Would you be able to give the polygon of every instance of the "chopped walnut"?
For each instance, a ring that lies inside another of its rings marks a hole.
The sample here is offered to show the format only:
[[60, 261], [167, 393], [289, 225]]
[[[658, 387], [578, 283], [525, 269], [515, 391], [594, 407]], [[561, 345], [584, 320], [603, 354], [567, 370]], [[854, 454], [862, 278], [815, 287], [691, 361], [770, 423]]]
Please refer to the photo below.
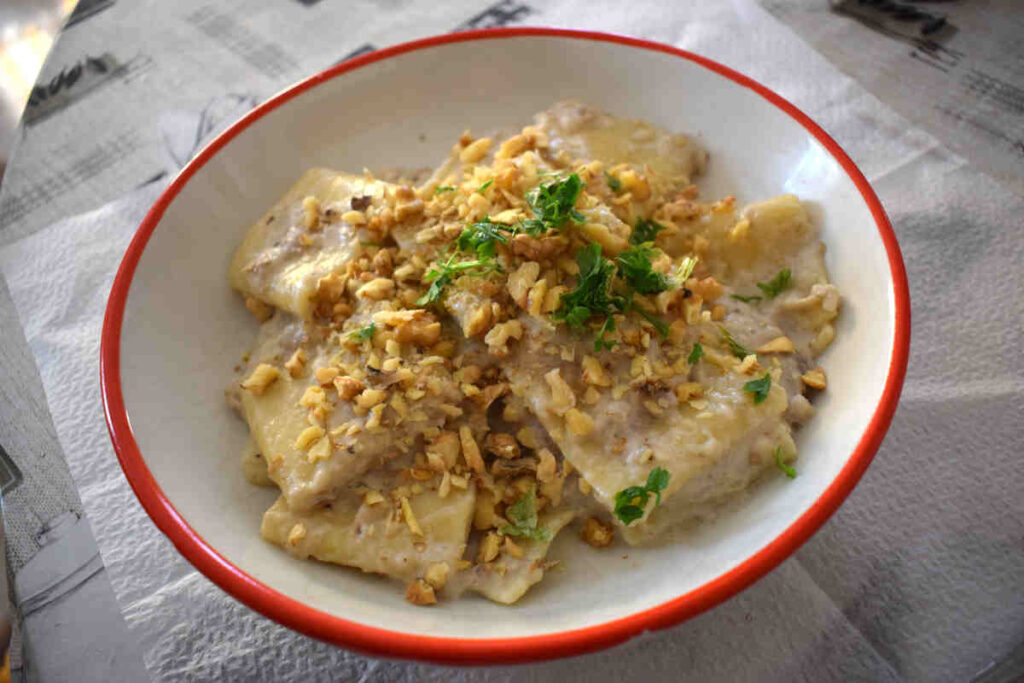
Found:
[[365, 390], [365, 385], [362, 381], [352, 377], [346, 376], [340, 376], [333, 379], [333, 383], [337, 391], [339, 398], [346, 400], [351, 400]]
[[522, 558], [524, 554], [523, 549], [513, 541], [511, 537], [506, 536], [502, 548], [503, 552], [510, 557], [515, 558]]
[[796, 351], [792, 340], [785, 336], [780, 336], [770, 341], [756, 349], [756, 353], [791, 353]]
[[505, 522], [496, 510], [497, 499], [494, 493], [488, 489], [479, 490], [475, 501], [473, 523], [473, 528], [477, 530], [484, 530], [494, 528]]
[[614, 538], [614, 534], [613, 529], [596, 518], [592, 517], [587, 519], [581, 533], [583, 540], [593, 547], [600, 548], [606, 547], [610, 545]]
[[466, 323], [464, 327], [464, 333], [467, 338], [476, 337], [486, 333], [491, 327], [493, 320], [492, 309], [489, 303], [485, 303], [478, 306], [467, 316]]
[[559, 369], [555, 368], [544, 375], [544, 376], [550, 388], [552, 396], [552, 401], [551, 408], [557, 415], [563, 415], [570, 409], [576, 406], [576, 398], [571, 388], [561, 375]]
[[495, 356], [502, 357], [508, 355], [508, 351], [507, 344], [510, 339], [519, 339], [523, 333], [523, 328], [521, 324], [518, 320], [511, 320], [494, 326], [487, 334], [484, 340], [487, 345], [490, 352]]
[[540, 273], [540, 264], [535, 261], [528, 261], [523, 263], [520, 267], [509, 275], [507, 283], [507, 288], [512, 299], [520, 308], [526, 308], [527, 296], [531, 287], [535, 284]]
[[296, 546], [299, 542], [305, 538], [307, 531], [305, 525], [301, 523], [298, 523], [293, 526], [288, 535], [287, 541], [290, 546]]
[[436, 590], [442, 589], [446, 583], [450, 572], [450, 568], [448, 564], [444, 562], [439, 562], [430, 564], [424, 574], [424, 580], [432, 587]]
[[423, 532], [417, 520], [407, 497], [403, 495], [400, 499], [400, 504], [403, 517], [411, 533], [415, 536], [423, 537]]
[[485, 537], [480, 544], [477, 555], [477, 563], [484, 563], [490, 562], [496, 558], [499, 552], [501, 544], [501, 537], [493, 532], [489, 532]]
[[325, 430], [318, 426], [309, 426], [300, 433], [295, 442], [294, 447], [299, 450], [305, 450], [311, 446], [315, 441], [319, 439], [325, 434]]
[[461, 162], [466, 163], [476, 163], [482, 160], [486, 155], [489, 150], [492, 143], [491, 138], [485, 138], [476, 139], [461, 150], [459, 157]]
[[296, 349], [292, 355], [284, 365], [285, 368], [293, 378], [298, 378], [304, 375], [307, 358], [305, 351], [301, 347]]
[[572, 434], [578, 437], [589, 435], [594, 429], [595, 425], [593, 418], [590, 415], [572, 407], [564, 415], [567, 427]]
[[391, 297], [395, 291], [395, 284], [393, 280], [389, 278], [375, 278], [360, 287], [356, 292], [357, 297], [375, 300], [380, 300]]
[[269, 319], [273, 314], [273, 308], [262, 301], [253, 297], [246, 297], [245, 302], [246, 307], [257, 319], [261, 323]]
[[363, 409], [367, 410], [386, 400], [388, 395], [386, 390], [379, 389], [364, 389], [356, 398], [356, 405]]
[[807, 386], [816, 389], [822, 390], [826, 389], [827, 383], [826, 375], [821, 367], [819, 366], [805, 372], [800, 379]]
[[520, 453], [520, 448], [515, 438], [511, 434], [490, 432], [487, 436], [485, 442], [485, 447], [488, 452], [500, 458], [510, 459], [519, 457]]
[[613, 383], [612, 379], [598, 360], [594, 357], [589, 355], [583, 357], [581, 364], [583, 371], [583, 379], [586, 383], [597, 386], [610, 387]]
[[420, 606], [436, 605], [437, 600], [434, 588], [422, 579], [416, 579], [408, 585], [406, 593], [406, 600], [411, 603]]
[[537, 451], [538, 463], [536, 473], [538, 481], [543, 483], [551, 481], [557, 477], [557, 463], [555, 458], [551, 451], [546, 448], [542, 448]]
[[472, 470], [479, 473], [484, 472], [484, 465], [479, 448], [474, 438], [471, 430], [469, 426], [464, 425], [459, 427], [459, 436], [462, 448], [462, 453], [468, 467]]
[[260, 363], [248, 378], [241, 383], [241, 387], [255, 396], [262, 396], [267, 390], [280, 376], [280, 371], [274, 366], [264, 363]]
[[334, 379], [339, 375], [338, 369], [333, 367], [323, 367], [317, 369], [314, 374], [316, 381], [321, 385], [326, 385], [331, 384]]
[[444, 472], [454, 467], [460, 450], [460, 438], [455, 432], [446, 430], [442, 432], [427, 445], [425, 450], [428, 460], [435, 471]]

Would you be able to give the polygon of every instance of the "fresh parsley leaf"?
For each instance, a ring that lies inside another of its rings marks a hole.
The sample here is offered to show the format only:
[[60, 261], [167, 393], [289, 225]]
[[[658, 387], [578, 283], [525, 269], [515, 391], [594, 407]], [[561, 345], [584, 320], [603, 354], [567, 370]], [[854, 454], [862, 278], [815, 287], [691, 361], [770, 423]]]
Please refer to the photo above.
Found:
[[371, 339], [376, 329], [376, 324], [372, 322], [358, 330], [349, 333], [351, 338], [363, 341]]
[[476, 192], [480, 194], [484, 194], [487, 189], [493, 184], [494, 180], [490, 179], [482, 184], [477, 188]]
[[766, 283], [759, 282], [755, 284], [764, 294], [770, 298], [774, 298], [780, 293], [789, 287], [791, 282], [791, 270], [786, 268], [779, 271], [771, 280]]
[[530, 235], [540, 234], [550, 229], [561, 229], [568, 220], [577, 223], [584, 223], [584, 218], [574, 207], [584, 184], [577, 173], [572, 173], [564, 179], [543, 183], [527, 193], [526, 198], [536, 218], [521, 222], [521, 228]]
[[548, 528], [538, 526], [535, 489], [532, 487], [506, 509], [506, 516], [511, 523], [506, 525], [499, 529], [500, 533], [509, 536], [523, 537], [532, 539], [545, 541], [551, 539], [551, 532]]
[[656, 294], [672, 288], [672, 282], [663, 274], [652, 270], [651, 260], [656, 251], [648, 241], [634, 246], [619, 254], [616, 260], [618, 267], [618, 273], [625, 281], [630, 288], [640, 294]]
[[579, 329], [594, 315], [608, 315], [621, 311], [624, 305], [622, 298], [611, 293], [610, 286], [616, 266], [610, 261], [602, 257], [601, 245], [594, 243], [590, 243], [577, 251], [576, 258], [580, 270], [577, 280], [576, 288], [561, 295], [559, 307], [553, 315], [555, 320], [566, 322], [569, 326]]
[[455, 191], [457, 187], [451, 186], [437, 186], [434, 191], [434, 196], [442, 193], [447, 192]]
[[670, 477], [670, 473], [662, 468], [656, 466], [649, 474], [645, 487], [647, 491], [656, 495], [656, 504], [661, 505], [661, 492], [667, 487]]
[[738, 342], [725, 327], [720, 326], [721, 335], [723, 340], [733, 355], [741, 360], [752, 353], [749, 350]]
[[743, 386], [743, 390], [752, 394], [754, 404], [759, 404], [763, 402], [767, 399], [771, 386], [771, 374], [766, 372], [762, 378], [746, 382]]
[[699, 258], [694, 256], [689, 256], [682, 259], [679, 266], [676, 271], [675, 278], [681, 288], [686, 282], [691, 276]]
[[633, 308], [652, 325], [657, 331], [660, 337], [665, 338], [668, 336], [669, 330], [669, 325], [659, 318], [638, 307]]
[[615, 330], [615, 322], [612, 316], [608, 314], [594, 341], [594, 351], [609, 350], [618, 342], [606, 340], [604, 336]]
[[614, 192], [619, 192], [622, 188], [622, 184], [620, 180], [606, 171], [604, 174], [608, 185], [610, 189]]
[[644, 486], [631, 486], [617, 493], [615, 497], [615, 504], [614, 513], [623, 524], [627, 525], [641, 518], [652, 494], [656, 496], [656, 505], [661, 504], [661, 492], [666, 488], [670, 478], [670, 473], [662, 468], [656, 466], [650, 473]]
[[657, 233], [665, 229], [665, 227], [654, 221], [640, 218], [637, 222], [630, 237], [630, 243], [635, 244], [640, 244], [655, 241]]
[[704, 355], [704, 352], [701, 343], [695, 343], [690, 353], [687, 358], [687, 363], [692, 366], [696, 364]]
[[748, 302], [758, 301], [762, 300], [763, 297], [757, 295], [751, 296], [744, 296], [736, 294], [731, 294], [730, 298], [743, 302], [750, 303]]
[[496, 243], [507, 243], [510, 237], [504, 233], [510, 231], [509, 227], [502, 224], [492, 222], [488, 217], [481, 221], [469, 224], [463, 231], [456, 240], [456, 247], [462, 251], [475, 251], [480, 258], [489, 259], [494, 258]]
[[456, 254], [452, 253], [446, 261], [437, 263], [424, 274], [423, 281], [431, 283], [426, 293], [414, 302], [419, 306], [425, 306], [439, 300], [444, 288], [460, 275], [466, 275], [477, 277], [486, 275], [499, 268], [493, 259], [478, 259], [455, 262]]
[[776, 465], [788, 478], [792, 479], [796, 477], [797, 475], [796, 469], [782, 461], [782, 447], [778, 446], [775, 451], [774, 456]]

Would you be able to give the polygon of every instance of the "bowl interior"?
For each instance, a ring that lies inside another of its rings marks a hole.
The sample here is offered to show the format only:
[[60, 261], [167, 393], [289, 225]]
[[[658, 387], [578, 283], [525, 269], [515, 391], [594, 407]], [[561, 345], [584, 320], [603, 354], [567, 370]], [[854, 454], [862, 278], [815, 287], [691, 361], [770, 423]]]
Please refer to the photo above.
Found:
[[[837, 161], [797, 121], [753, 91], [684, 58], [620, 44], [546, 36], [523, 36], [437, 45], [368, 64], [317, 85], [259, 118], [210, 158], [171, 201], [143, 253], [129, 290], [121, 336], [121, 372], [124, 397], [135, 438], [155, 481], [188, 524], [225, 558], [265, 585], [317, 609], [355, 622], [406, 633], [476, 639], [538, 635], [599, 624], [640, 612], [697, 589], [757, 553], [808, 510], [836, 478], [861, 439], [882, 395], [894, 342], [895, 303], [887, 255], [865, 200]], [[567, 97], [696, 136], [710, 152], [709, 172], [698, 181], [704, 198], [734, 193], [741, 203], [791, 191], [812, 202], [822, 226], [828, 265], [844, 301], [836, 342], [822, 359], [830, 389], [817, 401], [818, 415], [799, 435], [798, 478], [772, 477], [723, 513], [676, 543], [654, 548], [595, 551], [574, 538], [560, 538], [552, 553], [566, 571], [552, 571], [519, 605], [509, 608], [471, 597], [422, 610], [406, 603], [399, 585], [349, 570], [296, 559], [259, 539], [260, 517], [276, 496], [244, 481], [237, 458], [248, 430], [224, 403], [223, 392], [241, 355], [254, 339], [256, 325], [225, 281], [229, 258], [246, 230], [306, 168], [318, 165], [344, 170], [435, 165], [464, 128], [480, 133], [523, 126], [535, 112]]]

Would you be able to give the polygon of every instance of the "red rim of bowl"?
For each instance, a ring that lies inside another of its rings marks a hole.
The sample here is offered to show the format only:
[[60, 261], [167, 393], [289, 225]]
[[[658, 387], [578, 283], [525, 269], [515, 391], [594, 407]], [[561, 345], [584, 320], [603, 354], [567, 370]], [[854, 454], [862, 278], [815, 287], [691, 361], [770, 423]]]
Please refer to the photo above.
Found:
[[[905, 375], [909, 351], [910, 299], [904, 264], [894, 232], [878, 198], [857, 166], [827, 133], [787, 100], [755, 81], [714, 61], [670, 46], [624, 36], [595, 32], [526, 27], [477, 30], [426, 38], [390, 47], [338, 64], [283, 91], [248, 113], [205, 147], [171, 182], [144, 218], [121, 263], [112, 286], [102, 330], [100, 361], [101, 387], [107, 425], [119, 462], [139, 501], [160, 530], [194, 566], [233, 597], [271, 619], [314, 638], [373, 655], [462, 664], [527, 662], [581, 654], [618, 644], [642, 632], [672, 626], [714, 606], [750, 585], [784, 560], [816, 532], [853, 489], [877, 451], [894, 414]], [[887, 253], [894, 290], [895, 306], [894, 342], [884, 392], [864, 434], [838, 476], [805, 513], [765, 547], [728, 572], [691, 591], [645, 611], [597, 625], [539, 636], [471, 639], [415, 635], [363, 625], [315, 609], [262, 584], [225, 559], [192, 528], [169, 501], [150, 472], [134, 438], [123, 397], [120, 376], [120, 339], [125, 305], [136, 266], [164, 211], [194, 174], [225, 145], [255, 121], [296, 96], [342, 74], [400, 54], [458, 42], [528, 36], [553, 37], [614, 43], [663, 53], [689, 60], [756, 92], [793, 118], [820, 142], [846, 171], [871, 211]]]

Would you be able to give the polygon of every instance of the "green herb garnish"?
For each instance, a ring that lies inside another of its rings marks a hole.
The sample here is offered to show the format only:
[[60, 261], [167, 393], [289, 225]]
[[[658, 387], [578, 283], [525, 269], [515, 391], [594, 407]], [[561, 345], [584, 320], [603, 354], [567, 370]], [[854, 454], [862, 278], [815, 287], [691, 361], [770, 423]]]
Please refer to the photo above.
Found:
[[655, 467], [650, 473], [644, 486], [635, 486], [629, 487], [617, 493], [615, 497], [615, 504], [614, 513], [623, 524], [628, 525], [634, 521], [641, 518], [652, 494], [656, 496], [656, 505], [661, 504], [661, 493], [667, 486], [670, 476], [669, 472], [659, 467]]
[[746, 382], [743, 386], [743, 390], [752, 394], [754, 404], [759, 404], [763, 402], [767, 399], [771, 386], [771, 374], [766, 372], [762, 378]]
[[687, 363], [692, 366], [696, 364], [704, 355], [704, 352], [701, 343], [695, 343], [690, 353], [687, 358]]
[[737, 358], [742, 359], [751, 354], [749, 350], [738, 342], [725, 327], [720, 326], [719, 328], [721, 332], [722, 339], [728, 347], [732, 354]]
[[640, 218], [637, 222], [630, 237], [630, 243], [635, 244], [640, 244], [655, 241], [657, 233], [665, 229], [665, 227], [654, 221]]
[[605, 336], [615, 330], [615, 322], [613, 317], [609, 314], [605, 319], [594, 341], [594, 351], [609, 350], [618, 342], [606, 340]]
[[683, 258], [674, 276], [680, 287], [683, 287], [692, 274], [695, 267], [698, 261], [698, 257], [693, 256]]
[[669, 331], [669, 325], [660, 319], [653, 315], [638, 307], [633, 307], [636, 311], [650, 323], [657, 331], [661, 338], [667, 338]]
[[609, 315], [622, 310], [624, 303], [621, 297], [614, 295], [609, 291], [612, 278], [615, 271], [615, 265], [602, 257], [601, 245], [594, 243], [590, 243], [577, 251], [576, 258], [580, 270], [575, 289], [561, 295], [560, 306], [552, 316], [557, 320], [566, 322], [570, 327], [581, 328], [593, 315]]
[[476, 192], [480, 194], [484, 194], [487, 189], [493, 184], [494, 180], [490, 179], [482, 184], [477, 188]]
[[618, 267], [618, 273], [631, 289], [641, 294], [656, 294], [672, 288], [673, 283], [664, 274], [656, 272], [652, 268], [651, 257], [655, 254], [655, 250], [650, 242], [645, 242], [634, 246], [619, 254], [616, 260]]
[[481, 221], [469, 224], [457, 238], [456, 245], [459, 250], [476, 252], [479, 258], [490, 259], [494, 257], [496, 244], [509, 242], [509, 236], [505, 232], [512, 232], [509, 226], [492, 222], [488, 217]]
[[791, 270], [787, 268], [781, 270], [769, 281], [765, 283], [759, 282], [755, 284], [764, 294], [770, 298], [774, 298], [780, 293], [789, 287], [791, 282]]
[[619, 192], [622, 188], [622, 184], [620, 180], [606, 171], [604, 174], [608, 185], [610, 189], [614, 192]]
[[506, 516], [511, 523], [505, 525], [499, 529], [500, 533], [509, 536], [522, 537], [545, 542], [551, 538], [551, 532], [548, 528], [538, 526], [535, 489], [531, 485], [531, 488], [506, 509]]
[[367, 325], [357, 330], [350, 333], [350, 337], [354, 339], [363, 341], [371, 339], [376, 329], [376, 324], [372, 322]]
[[747, 303], [755, 301], [760, 301], [763, 297], [758, 295], [748, 296], [744, 296], [736, 294], [731, 294], [730, 298], [743, 302]]
[[584, 185], [577, 173], [572, 173], [564, 179], [541, 184], [526, 194], [527, 200], [536, 218], [519, 222], [517, 227], [529, 234], [535, 236], [550, 230], [561, 229], [568, 220], [578, 223], [584, 223], [584, 217], [573, 207]]
[[435, 263], [433, 267], [424, 274], [423, 281], [431, 283], [426, 293], [415, 301], [416, 305], [423, 306], [433, 303], [439, 300], [444, 288], [460, 275], [467, 275], [473, 277], [479, 277], [489, 274], [498, 268], [493, 259], [481, 258], [459, 262], [455, 262], [456, 254], [452, 253], [446, 261]]
[[440, 194], [446, 192], [455, 191], [457, 187], [451, 186], [437, 186], [434, 191], [434, 195]]
[[788, 478], [792, 479], [797, 476], [796, 469], [782, 461], [782, 447], [778, 446], [775, 451], [774, 456], [776, 465]]

